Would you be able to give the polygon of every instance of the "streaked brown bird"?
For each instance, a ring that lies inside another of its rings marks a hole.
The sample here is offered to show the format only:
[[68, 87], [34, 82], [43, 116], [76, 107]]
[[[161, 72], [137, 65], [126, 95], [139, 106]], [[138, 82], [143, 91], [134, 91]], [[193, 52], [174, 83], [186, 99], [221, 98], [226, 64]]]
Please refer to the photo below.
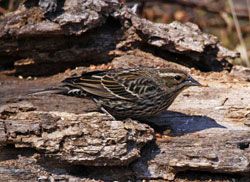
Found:
[[103, 71], [95, 71], [82, 74], [81, 76], [68, 78], [64, 80], [62, 86], [52, 89], [52, 92], [81, 97], [89, 96], [94, 100], [101, 109], [103, 111], [118, 119], [130, 118], [137, 119], [145, 118], [155, 116], [168, 108], [181, 91], [190, 86], [198, 86], [201, 84], [198, 82], [185, 72], [180, 70], [152, 68], [133, 68], [129, 69], [122, 69]]

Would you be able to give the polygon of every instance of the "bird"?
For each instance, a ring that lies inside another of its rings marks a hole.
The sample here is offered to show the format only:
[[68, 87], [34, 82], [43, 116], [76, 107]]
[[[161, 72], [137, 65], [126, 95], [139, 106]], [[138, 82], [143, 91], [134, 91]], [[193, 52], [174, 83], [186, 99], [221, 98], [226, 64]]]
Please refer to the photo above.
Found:
[[80, 76], [75, 76], [64, 79], [61, 85], [57, 87], [47, 89], [45, 92], [68, 95], [78, 97], [89, 97], [93, 99], [101, 110], [109, 115], [114, 119], [124, 119], [128, 118], [135, 119], [139, 119], [150, 118], [158, 115], [169, 107], [180, 93], [185, 89], [191, 86], [200, 86], [201, 84], [193, 78], [185, 71], [177, 69], [144, 67], [135, 68], [102, 70], [98, 70], [84, 73]]

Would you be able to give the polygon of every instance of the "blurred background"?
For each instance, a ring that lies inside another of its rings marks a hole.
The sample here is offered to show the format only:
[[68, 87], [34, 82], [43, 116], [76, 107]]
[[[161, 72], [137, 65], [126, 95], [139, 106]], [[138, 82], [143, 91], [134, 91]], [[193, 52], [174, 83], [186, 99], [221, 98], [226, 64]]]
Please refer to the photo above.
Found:
[[[240, 52], [241, 58], [232, 61], [233, 64], [241, 65], [250, 67], [250, 0], [170, 0], [166, 1], [162, 0], [143, 0], [139, 1], [127, 0], [120, 0], [121, 3], [125, 3], [136, 10], [139, 15], [154, 22], [163, 23], [169, 23], [175, 20], [185, 23], [186, 22], [191, 22], [197, 24], [203, 31], [217, 36], [223, 45], [228, 48]], [[0, 0], [0, 16], [17, 9], [20, 3], [28, 0]]]

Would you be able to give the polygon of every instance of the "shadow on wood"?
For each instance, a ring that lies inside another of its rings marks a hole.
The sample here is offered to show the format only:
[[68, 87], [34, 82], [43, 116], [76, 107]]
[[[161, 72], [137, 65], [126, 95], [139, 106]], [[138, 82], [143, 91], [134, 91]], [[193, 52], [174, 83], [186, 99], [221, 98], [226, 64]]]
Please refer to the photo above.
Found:
[[205, 116], [195, 115], [188, 115], [183, 113], [171, 111], [167, 111], [163, 113], [158, 117], [149, 119], [150, 124], [156, 131], [161, 133], [164, 134], [166, 130], [171, 130], [171, 134], [176, 135], [184, 135], [188, 133], [191, 133], [204, 130], [211, 128], [226, 128], [226, 127], [219, 124], [213, 119], [209, 117]]

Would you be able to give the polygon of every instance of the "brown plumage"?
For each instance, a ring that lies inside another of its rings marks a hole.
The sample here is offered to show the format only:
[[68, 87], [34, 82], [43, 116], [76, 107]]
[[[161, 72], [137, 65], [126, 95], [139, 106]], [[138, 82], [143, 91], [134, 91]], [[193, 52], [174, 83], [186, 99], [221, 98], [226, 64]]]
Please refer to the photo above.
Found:
[[103, 111], [107, 112], [118, 119], [127, 118], [133, 118], [137, 119], [149, 117], [157, 115], [169, 107], [180, 92], [184, 89], [190, 86], [198, 86], [200, 84], [184, 71], [169, 69], [145, 68], [132, 68], [130, 69], [122, 69], [103, 71], [97, 71], [85, 73], [78, 77], [74, 77], [68, 78], [63, 81], [63, 85], [59, 88], [54, 89], [55, 92], [70, 95], [81, 97], [84, 96], [88, 96], [92, 98]]

